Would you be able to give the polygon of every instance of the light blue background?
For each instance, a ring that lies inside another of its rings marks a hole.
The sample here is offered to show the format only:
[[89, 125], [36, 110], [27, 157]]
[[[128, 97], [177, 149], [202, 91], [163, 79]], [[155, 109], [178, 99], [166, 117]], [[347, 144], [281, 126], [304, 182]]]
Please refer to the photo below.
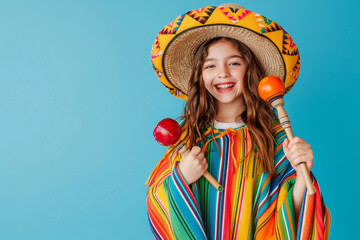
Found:
[[[147, 188], [142, 186], [165, 150], [152, 137], [152, 130], [160, 120], [167, 117], [177, 118], [182, 112], [184, 102], [171, 96], [158, 80], [153, 72], [150, 61], [150, 51], [158, 31], [177, 16], [189, 10], [225, 2], [213, 1], [176, 1], [172, 0], [150, 1], [68, 1], [1, 1], [0, 8], [0, 239], [152, 239], [146, 212], [145, 200]], [[360, 167], [358, 142], [359, 130], [359, 89], [359, 5], [359, 1], [312, 0], [278, 1], [253, 0], [237, 2], [280, 23], [292, 36], [300, 50], [302, 63], [300, 77], [290, 94], [285, 96], [285, 107], [292, 122], [294, 133], [311, 144], [315, 157], [314, 173], [321, 186], [325, 202], [331, 211], [332, 221], [330, 239], [354, 239], [359, 222], [357, 173]]]

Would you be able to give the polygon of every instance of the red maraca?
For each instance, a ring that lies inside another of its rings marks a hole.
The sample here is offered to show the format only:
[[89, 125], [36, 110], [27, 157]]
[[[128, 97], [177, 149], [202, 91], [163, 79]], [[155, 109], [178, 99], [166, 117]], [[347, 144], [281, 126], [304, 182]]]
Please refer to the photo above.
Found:
[[154, 137], [157, 142], [164, 146], [169, 146], [174, 144], [177, 142], [181, 135], [181, 128], [179, 124], [174, 120], [170, 118], [166, 118], [159, 122], [155, 128], [153, 132]]
[[[161, 144], [161, 145], [168, 146], [175, 144], [179, 139], [181, 135], [181, 128], [179, 124], [179, 123], [172, 119], [168, 118], [166, 118], [159, 122], [155, 128], [153, 132], [153, 134], [157, 142]], [[203, 175], [218, 191], [222, 192], [223, 188], [216, 180], [207, 170]], [[181, 141], [177, 144], [176, 149], [179, 149], [178, 153], [182, 154], [182, 158], [185, 158], [189, 153], [186, 144]]]
[[[261, 98], [266, 101], [270, 103], [277, 111], [280, 122], [282, 126], [286, 133], [286, 134], [290, 141], [295, 137], [292, 131], [290, 121], [288, 116], [284, 108], [283, 109], [284, 101], [283, 97], [285, 90], [285, 86], [282, 80], [275, 76], [268, 76], [261, 80], [258, 87], [258, 91]], [[301, 163], [300, 165], [306, 184], [309, 194], [311, 195], [315, 194], [316, 190], [312, 182], [305, 163]]]

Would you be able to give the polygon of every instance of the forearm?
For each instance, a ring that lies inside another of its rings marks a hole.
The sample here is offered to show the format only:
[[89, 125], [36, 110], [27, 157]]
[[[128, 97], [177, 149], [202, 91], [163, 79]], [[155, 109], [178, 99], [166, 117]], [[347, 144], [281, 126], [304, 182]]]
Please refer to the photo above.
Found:
[[294, 187], [293, 194], [293, 202], [294, 214], [296, 225], [297, 228], [299, 216], [301, 209], [303, 199], [306, 185], [304, 179], [302, 175], [298, 174], [297, 177]]

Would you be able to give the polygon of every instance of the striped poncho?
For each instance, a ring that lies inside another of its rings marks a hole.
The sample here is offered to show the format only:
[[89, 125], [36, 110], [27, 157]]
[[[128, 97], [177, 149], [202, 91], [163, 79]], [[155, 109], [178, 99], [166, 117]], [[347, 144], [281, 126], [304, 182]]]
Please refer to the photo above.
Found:
[[[216, 140], [212, 139], [211, 134], [208, 134], [205, 155], [208, 162], [208, 170], [219, 182], [224, 188], [224, 192], [219, 192], [202, 177], [195, 183], [188, 186], [179, 168], [180, 156], [167, 152], [154, 170], [149, 179], [151, 179], [147, 195], [147, 209], [152, 232], [155, 239], [247, 239], [328, 239], [330, 227], [330, 212], [324, 204], [319, 185], [311, 172], [310, 174], [317, 191], [315, 195], [309, 195], [305, 192], [297, 228], [295, 220], [292, 197], [292, 193], [296, 179], [296, 173], [285, 156], [281, 146], [286, 136], [285, 132], [278, 121], [274, 121], [273, 133], [275, 140], [275, 154], [274, 158], [277, 176], [273, 177], [268, 173], [263, 173], [256, 165], [256, 151], [251, 146], [251, 141], [249, 131], [246, 125], [238, 128], [214, 129]], [[217, 141], [221, 151], [220, 153], [214, 141]]]

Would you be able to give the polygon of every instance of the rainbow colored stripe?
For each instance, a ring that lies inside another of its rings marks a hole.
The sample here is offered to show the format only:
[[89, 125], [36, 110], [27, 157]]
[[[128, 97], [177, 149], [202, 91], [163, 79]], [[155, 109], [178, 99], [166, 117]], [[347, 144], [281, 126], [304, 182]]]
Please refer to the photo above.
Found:
[[296, 178], [296, 173], [283, 153], [282, 144], [286, 136], [279, 122], [275, 121], [273, 131], [276, 143], [274, 160], [278, 177], [272, 179], [270, 173], [263, 173], [256, 165], [256, 153], [251, 146], [250, 135], [246, 126], [237, 129], [215, 130], [216, 141], [221, 148], [222, 156], [208, 134], [209, 143], [204, 146], [207, 150], [206, 155], [209, 165], [208, 171], [224, 186], [224, 192], [219, 192], [202, 177], [197, 182], [189, 187], [178, 166], [180, 159], [179, 155], [171, 156], [168, 151], [153, 172], [147, 195], [147, 206], [150, 225], [155, 239], [317, 239], [328, 239], [330, 228], [330, 212], [324, 204], [320, 189], [315, 177], [311, 174], [312, 179], [317, 191], [315, 195], [309, 195], [305, 192], [299, 219], [298, 227], [296, 227], [292, 198], [292, 193]]

